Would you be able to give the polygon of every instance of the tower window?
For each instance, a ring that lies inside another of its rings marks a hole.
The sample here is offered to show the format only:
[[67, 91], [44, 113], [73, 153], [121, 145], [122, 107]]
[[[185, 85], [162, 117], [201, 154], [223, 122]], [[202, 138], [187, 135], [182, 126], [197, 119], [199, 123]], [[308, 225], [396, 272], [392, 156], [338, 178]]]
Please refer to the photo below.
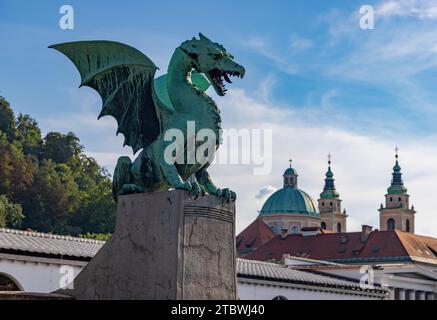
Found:
[[390, 202], [394, 201], [393, 200], [392, 196], [390, 199]]
[[334, 205], [332, 204], [334, 203], [330, 202], [330, 206]]
[[342, 228], [341, 223], [338, 223], [337, 226], [337, 232], [340, 233], [342, 232]]
[[410, 232], [410, 221], [408, 218], [406, 221], [406, 232]]
[[325, 204], [326, 203], [322, 202], [322, 206], [325, 206]]
[[291, 234], [298, 234], [299, 232], [299, 228], [296, 226], [292, 226], [291, 230]]
[[398, 199], [400, 203], [402, 201], [403, 200], [399, 197]]
[[395, 230], [395, 223], [394, 219], [391, 218], [387, 220], [387, 230], [391, 231]]
[[321, 222], [321, 228], [324, 230], [326, 230], [327, 227], [325, 222]]

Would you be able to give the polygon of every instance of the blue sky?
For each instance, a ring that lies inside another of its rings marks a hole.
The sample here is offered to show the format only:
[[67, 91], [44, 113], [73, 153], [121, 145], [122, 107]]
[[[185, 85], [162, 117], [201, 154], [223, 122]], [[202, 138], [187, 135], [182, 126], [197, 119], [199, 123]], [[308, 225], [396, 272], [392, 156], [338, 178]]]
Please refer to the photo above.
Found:
[[[45, 1], [1, 0], [0, 5], [0, 93], [10, 101], [15, 110], [30, 114], [37, 119], [44, 131], [73, 131], [79, 136], [87, 151], [110, 169], [120, 153], [130, 154], [130, 150], [121, 148], [122, 139], [114, 137], [114, 123], [112, 119], [96, 120], [100, 105], [99, 96], [89, 88], [79, 88], [79, 74], [61, 54], [46, 48], [51, 44], [78, 40], [105, 39], [125, 42], [143, 51], [165, 72], [171, 54], [181, 42], [202, 32], [210, 38], [223, 44], [247, 70], [247, 76], [230, 87], [230, 94], [223, 99], [211, 94], [224, 108], [224, 127], [259, 126], [261, 121], [273, 129], [276, 143], [273, 173], [268, 177], [253, 177], [240, 167], [217, 170], [218, 181], [231, 186], [240, 194], [240, 229], [253, 219], [261, 204], [255, 197], [259, 190], [266, 187], [280, 188], [280, 177], [290, 155], [301, 173], [301, 185], [316, 198], [320, 192], [328, 152], [333, 153], [338, 188], [352, 214], [351, 226], [358, 228], [360, 223], [370, 223], [377, 227], [377, 209], [389, 184], [395, 144], [400, 146], [407, 185], [419, 211], [417, 225], [423, 234], [437, 235], [436, 201], [431, 191], [437, 180], [434, 164], [437, 159], [437, 127], [435, 123], [437, 112], [437, 1], [410, 0], [346, 1], [191, 1], [187, 2], [175, 1]], [[359, 7], [370, 3], [375, 9], [375, 30], [359, 29]], [[75, 30], [61, 30], [58, 25], [60, 17], [59, 9], [63, 4], [71, 4], [75, 11]], [[249, 121], [244, 114], [259, 110], [260, 118]], [[233, 180], [222, 173], [232, 169]]]

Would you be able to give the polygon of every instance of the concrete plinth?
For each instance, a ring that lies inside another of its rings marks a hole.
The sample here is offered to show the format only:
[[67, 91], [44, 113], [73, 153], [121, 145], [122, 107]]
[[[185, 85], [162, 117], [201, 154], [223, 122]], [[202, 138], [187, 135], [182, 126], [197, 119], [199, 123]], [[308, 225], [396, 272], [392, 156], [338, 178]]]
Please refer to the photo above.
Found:
[[75, 279], [73, 290], [63, 290], [62, 293], [70, 295], [78, 299], [153, 299], [164, 300], [221, 299], [236, 300], [235, 205], [215, 196], [206, 195], [195, 200], [185, 191], [167, 191], [169, 192], [138, 194], [119, 197], [116, 228], [114, 235]]

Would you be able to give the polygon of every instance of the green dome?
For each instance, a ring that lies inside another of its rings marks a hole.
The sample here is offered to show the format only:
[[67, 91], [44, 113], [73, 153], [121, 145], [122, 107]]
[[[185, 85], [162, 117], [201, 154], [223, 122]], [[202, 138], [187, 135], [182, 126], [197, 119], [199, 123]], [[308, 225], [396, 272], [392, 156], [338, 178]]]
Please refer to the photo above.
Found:
[[407, 189], [404, 185], [391, 185], [388, 189], [388, 194], [393, 195], [406, 194], [408, 190]]
[[320, 214], [316, 203], [308, 194], [301, 190], [296, 188], [283, 188], [272, 195], [268, 198], [263, 207], [260, 215], [263, 216], [277, 214], [299, 214], [306, 215], [319, 216]]
[[290, 167], [291, 168], [289, 168], [284, 172], [284, 176], [294, 175], [298, 175], [296, 170], [295, 169]]

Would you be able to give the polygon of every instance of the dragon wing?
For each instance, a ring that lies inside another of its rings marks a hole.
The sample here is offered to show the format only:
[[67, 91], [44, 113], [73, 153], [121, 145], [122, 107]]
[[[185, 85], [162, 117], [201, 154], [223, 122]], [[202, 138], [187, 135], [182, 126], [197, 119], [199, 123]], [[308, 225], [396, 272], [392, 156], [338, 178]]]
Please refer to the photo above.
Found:
[[117, 120], [118, 126], [117, 134], [122, 133], [125, 138], [124, 145], [130, 145], [133, 149], [134, 153], [152, 143], [160, 133], [160, 122], [157, 107], [154, 100], [154, 78], [157, 68], [152, 61], [136, 49], [122, 43], [107, 41], [81, 41], [54, 45], [49, 47], [57, 50], [67, 56], [77, 68], [81, 76], [81, 86], [87, 86], [93, 88], [100, 94], [103, 104], [99, 119], [104, 116], [111, 115]]

